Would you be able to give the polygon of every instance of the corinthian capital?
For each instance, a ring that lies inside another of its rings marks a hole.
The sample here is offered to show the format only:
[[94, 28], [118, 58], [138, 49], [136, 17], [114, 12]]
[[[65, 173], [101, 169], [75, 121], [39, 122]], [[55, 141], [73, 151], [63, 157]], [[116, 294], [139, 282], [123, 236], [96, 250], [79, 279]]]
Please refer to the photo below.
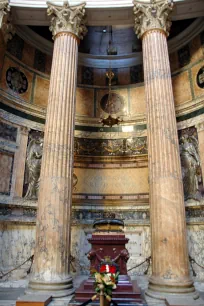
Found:
[[3, 23], [3, 19], [5, 15], [9, 12], [10, 12], [10, 7], [8, 1], [9, 0], [0, 0], [0, 28], [2, 28]]
[[161, 0], [156, 2], [155, 0], [151, 0], [151, 3], [141, 2], [137, 0], [133, 0], [134, 7], [135, 23], [135, 32], [139, 39], [140, 38], [142, 37], [144, 33], [150, 30], [155, 29], [161, 30], [166, 33], [168, 37], [169, 33], [171, 25], [170, 15], [173, 9], [173, 1], [171, 0]]
[[4, 37], [4, 41], [7, 43], [8, 40], [12, 38], [15, 33], [15, 30], [12, 24], [11, 20], [10, 11], [10, 7], [8, 1], [9, 0], [0, 0], [0, 28], [2, 31]]
[[52, 33], [54, 38], [56, 34], [60, 33], [61, 32], [70, 32], [75, 35], [81, 39], [83, 39], [83, 36], [86, 34], [87, 30], [84, 23], [85, 9], [86, 2], [85, 4], [85, 2], [79, 5], [75, 6], [70, 6], [67, 0], [66, 2], [64, 2], [63, 6], [59, 6], [55, 5], [50, 2], [47, 2], [48, 7], [47, 12], [48, 16], [51, 16], [51, 23], [50, 30]]

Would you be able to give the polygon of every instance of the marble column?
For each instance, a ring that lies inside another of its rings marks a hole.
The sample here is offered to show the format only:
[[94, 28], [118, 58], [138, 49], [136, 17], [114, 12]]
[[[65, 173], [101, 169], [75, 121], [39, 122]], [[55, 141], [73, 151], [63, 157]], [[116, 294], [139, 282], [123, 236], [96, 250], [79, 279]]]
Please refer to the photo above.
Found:
[[[178, 294], [180, 298], [189, 296], [193, 298], [197, 298], [197, 294], [189, 275], [189, 267], [187, 245], [184, 199], [181, 170], [175, 110], [168, 51], [167, 40], [171, 24], [170, 19], [170, 14], [174, 5], [169, 1], [154, 1], [150, 4], [138, 1], [134, 1], [135, 26], [135, 31], [138, 37], [142, 39], [143, 57], [147, 119], [148, 145], [149, 175], [150, 199], [151, 238], [152, 252], [152, 275], [149, 281], [149, 286], [146, 294], [152, 297], [162, 299], [171, 298]], [[179, 306], [178, 297], [177, 302]]]
[[69, 273], [70, 236], [71, 218], [72, 188], [73, 166], [73, 153], [75, 106], [76, 84], [77, 68], [78, 46], [80, 40], [86, 32], [86, 28], [83, 24], [83, 20], [85, 13], [85, 3], [77, 6], [70, 7], [68, 2], [64, 2], [63, 6], [56, 6], [48, 2], [48, 15], [51, 16], [51, 23], [50, 30], [52, 31], [54, 40], [54, 48], [51, 72], [49, 95], [45, 129], [43, 153], [40, 180], [36, 234], [36, 244], [34, 256], [34, 267], [27, 292], [41, 291], [49, 293], [54, 297], [60, 297], [72, 294], [74, 291], [72, 282], [72, 278]]

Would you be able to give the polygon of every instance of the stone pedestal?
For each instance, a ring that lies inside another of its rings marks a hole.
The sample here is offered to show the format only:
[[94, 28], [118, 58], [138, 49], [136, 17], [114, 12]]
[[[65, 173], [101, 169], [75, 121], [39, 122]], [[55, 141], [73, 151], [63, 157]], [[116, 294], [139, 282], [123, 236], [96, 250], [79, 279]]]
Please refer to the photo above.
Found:
[[72, 294], [74, 291], [72, 282], [72, 278], [69, 273], [70, 236], [71, 237], [70, 229], [71, 223], [70, 215], [71, 213], [72, 193], [73, 159], [74, 123], [75, 115], [75, 100], [77, 67], [78, 45], [84, 27], [80, 24], [85, 13], [84, 4], [70, 8], [66, 1], [63, 6], [55, 6], [48, 3], [48, 15], [52, 16], [50, 29], [52, 30], [54, 38], [54, 49], [50, 83], [48, 106], [46, 118], [43, 153], [41, 170], [37, 220], [36, 233], [36, 244], [34, 258], [34, 267], [29, 284], [27, 293], [40, 292], [46, 292], [55, 297], [60, 297]]
[[150, 202], [150, 209], [152, 249], [152, 275], [149, 281], [149, 285], [146, 295], [160, 299], [167, 299], [170, 294], [177, 294], [181, 297], [188, 299], [188, 296], [198, 298], [194, 287], [189, 275], [189, 268], [186, 235], [186, 229], [185, 212], [182, 179], [180, 161], [178, 140], [175, 111], [167, 43], [166, 37], [169, 32], [171, 23], [169, 19], [169, 15], [172, 9], [172, 3], [167, 1], [161, 1], [151, 4], [146, 4], [135, 1], [134, 11], [135, 15], [135, 30], [137, 35], [142, 38], [145, 87], [147, 114], [148, 146], [149, 170]]
[[[114, 219], [103, 219], [105, 220], [100, 220], [94, 223], [96, 230], [88, 241], [92, 245], [92, 249], [90, 251], [87, 256], [90, 261], [91, 266], [90, 269], [94, 269], [99, 271], [99, 267], [101, 263], [108, 262], [112, 262], [117, 265], [120, 273], [118, 281], [117, 288], [113, 290], [112, 294], [112, 298], [115, 302], [120, 303], [126, 303], [127, 305], [131, 303], [132, 306], [138, 303], [144, 304], [141, 298], [141, 293], [140, 289], [137, 285], [136, 281], [132, 282], [130, 278], [127, 274], [127, 269], [126, 264], [129, 258], [129, 254], [125, 246], [128, 242], [129, 238], [125, 238], [125, 236], [122, 229], [117, 229], [113, 230], [113, 228], [124, 226], [123, 221]], [[76, 305], [80, 302], [81, 303], [86, 301], [90, 299], [95, 294], [94, 287], [94, 277], [90, 276], [88, 280], [84, 281], [79, 288], [75, 291], [75, 301], [70, 305]]]

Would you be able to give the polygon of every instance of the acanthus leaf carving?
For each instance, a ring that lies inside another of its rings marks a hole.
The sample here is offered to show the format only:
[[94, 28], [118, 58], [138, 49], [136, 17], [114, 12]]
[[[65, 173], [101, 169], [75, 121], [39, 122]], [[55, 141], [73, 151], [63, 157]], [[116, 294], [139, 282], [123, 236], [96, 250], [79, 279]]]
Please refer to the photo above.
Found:
[[3, 18], [9, 11], [10, 13], [10, 7], [8, 1], [9, 0], [4, 1], [6, 0], [1, 0], [0, 3], [0, 28], [2, 28], [3, 22]]
[[69, 32], [75, 35], [80, 39], [83, 39], [83, 36], [87, 33], [87, 29], [85, 25], [85, 7], [86, 3], [84, 2], [79, 5], [75, 6], [70, 6], [68, 1], [67, 1], [65, 2], [64, 2], [63, 6], [59, 6], [55, 5], [50, 2], [47, 2], [48, 6], [47, 12], [48, 16], [51, 16], [51, 22], [50, 31], [51, 31], [53, 35], [53, 39], [58, 33], [63, 32]]
[[169, 33], [171, 25], [171, 21], [170, 16], [173, 9], [173, 1], [171, 0], [164, 0], [156, 2], [157, 1], [153, 0], [148, 5], [147, 3], [139, 2], [138, 0], [134, 0], [133, 2], [134, 6], [133, 11], [134, 11], [135, 19], [135, 27], [134, 25], [136, 35], [140, 38], [142, 37], [144, 33], [150, 30], [154, 29], [163, 30], [168, 37]]
[[[15, 29], [11, 21], [10, 8], [9, 2], [4, 0], [0, 0], [0, 27], [2, 31], [5, 43], [9, 42], [7, 41], [11, 39], [12, 39], [15, 33]], [[5, 17], [6, 15], [6, 19]]]

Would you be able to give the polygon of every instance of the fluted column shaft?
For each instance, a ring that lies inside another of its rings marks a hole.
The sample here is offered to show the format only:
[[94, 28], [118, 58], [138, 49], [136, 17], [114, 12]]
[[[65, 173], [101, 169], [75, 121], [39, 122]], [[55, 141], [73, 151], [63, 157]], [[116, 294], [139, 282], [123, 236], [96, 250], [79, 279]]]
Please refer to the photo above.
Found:
[[171, 26], [170, 15], [173, 7], [173, 3], [167, 0], [157, 1], [153, 1], [149, 4], [135, 0], [134, 3], [135, 25], [135, 30], [138, 37], [142, 39], [144, 73], [146, 102], [148, 145], [149, 175], [150, 205], [151, 235], [152, 255], [152, 275], [149, 281], [149, 286], [146, 294], [156, 298], [169, 298], [169, 294], [180, 294], [180, 297], [184, 294], [194, 295], [195, 289], [189, 275], [189, 269], [186, 232], [186, 227], [184, 198], [181, 169], [177, 128], [169, 59], [167, 41], [167, 37]]
[[39, 194], [38, 204], [37, 227], [35, 257], [34, 271], [30, 285], [31, 288], [39, 288], [35, 286], [35, 282], [40, 282], [47, 283], [50, 289], [52, 284], [59, 283], [59, 288], [64, 290], [72, 288], [72, 280], [68, 273], [68, 264], [70, 241], [70, 219], [72, 195], [73, 152], [74, 123], [77, 62], [78, 47], [77, 40], [74, 36], [67, 32], [58, 34], [55, 39], [50, 84], [49, 96], [45, 130]]
[[64, 2], [63, 6], [58, 6], [48, 3], [48, 15], [52, 16], [50, 29], [54, 37], [54, 48], [49, 91], [48, 106], [47, 110], [44, 140], [43, 155], [41, 169], [36, 232], [36, 244], [34, 258], [34, 268], [30, 282], [28, 291], [45, 291], [54, 297], [59, 297], [72, 294], [74, 290], [72, 282], [72, 278], [69, 273], [70, 232], [71, 224], [72, 187], [73, 165], [74, 124], [75, 114], [75, 104], [78, 46], [79, 38], [85, 27], [80, 25], [85, 12], [84, 8], [85, 3], [71, 8], [68, 3]]
[[152, 275], [149, 286], [151, 289], [151, 284], [162, 286], [172, 286], [181, 287], [189, 287], [191, 291], [192, 282], [189, 278], [188, 255], [186, 237], [185, 211], [183, 194], [183, 190], [178, 140], [176, 120], [170, 68], [167, 44], [165, 33], [157, 30], [153, 30], [145, 33], [142, 41], [143, 51], [144, 73], [147, 111], [149, 164], [150, 205], [151, 223], [152, 247]]

